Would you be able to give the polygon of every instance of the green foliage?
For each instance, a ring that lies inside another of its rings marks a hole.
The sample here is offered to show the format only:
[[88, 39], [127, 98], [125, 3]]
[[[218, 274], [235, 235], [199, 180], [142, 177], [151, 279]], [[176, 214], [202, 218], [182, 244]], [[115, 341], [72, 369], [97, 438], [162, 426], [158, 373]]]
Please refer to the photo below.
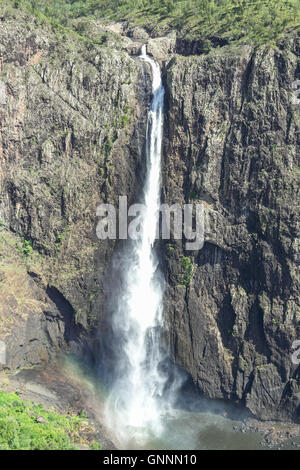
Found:
[[[225, 38], [230, 42], [236, 41], [260, 43], [271, 42], [277, 39], [286, 28], [300, 25], [300, 0], [144, 0], [39, 0], [15, 0], [11, 3], [17, 8], [24, 8], [28, 9], [44, 22], [45, 18], [55, 27], [71, 25], [74, 18], [105, 18], [109, 20], [120, 20], [127, 19], [139, 25], [153, 28], [155, 24], [158, 32], [166, 27], [178, 30], [182, 35], [194, 38], [201, 38], [205, 41], [207, 50], [213, 46], [206, 38], [215, 37]], [[85, 24], [80, 22], [77, 26], [81, 34], [85, 32]]]
[[81, 35], [84, 35], [87, 31], [87, 23], [83, 21], [82, 21], [78, 23], [76, 27], [77, 32]]
[[104, 152], [106, 156], [110, 156], [109, 155], [111, 151], [113, 146], [113, 142], [112, 141], [109, 137], [110, 136], [107, 136], [104, 144]]
[[55, 245], [55, 252], [57, 256], [60, 251], [62, 246], [66, 238], [69, 234], [70, 230], [70, 227], [69, 226], [65, 226], [65, 227], [62, 232], [63, 233], [58, 234]]
[[[78, 432], [83, 424], [83, 417], [61, 415], [54, 412], [46, 411], [41, 405], [33, 404], [27, 401], [23, 401], [16, 393], [9, 393], [0, 391], [0, 450], [57, 450], [55, 449], [67, 450], [76, 448], [72, 442], [74, 436], [78, 436]], [[42, 417], [44, 422], [42, 423], [37, 422], [37, 417]], [[102, 448], [98, 443], [93, 443], [94, 448]]]
[[22, 236], [21, 241], [21, 243], [17, 243], [17, 248], [21, 254], [23, 258], [28, 258], [32, 255], [33, 251], [33, 249], [29, 241], [24, 239]]
[[181, 276], [181, 281], [183, 285], [187, 287], [190, 283], [194, 272], [194, 265], [192, 259], [189, 257], [182, 256], [180, 262], [184, 272], [183, 273]]
[[173, 245], [170, 243], [168, 245], [168, 253], [170, 256], [173, 252], [174, 254], [175, 249]]
[[195, 200], [199, 199], [199, 196], [196, 190], [192, 190], [190, 194], [190, 199]]
[[25, 83], [27, 84], [29, 81], [29, 70], [26, 70], [25, 73]]
[[122, 128], [126, 127], [127, 121], [128, 123], [129, 118], [128, 114], [124, 114], [118, 121], [119, 126]]
[[95, 442], [97, 441], [93, 442], [91, 446], [91, 450], [100, 450], [102, 449], [101, 445], [97, 442]]

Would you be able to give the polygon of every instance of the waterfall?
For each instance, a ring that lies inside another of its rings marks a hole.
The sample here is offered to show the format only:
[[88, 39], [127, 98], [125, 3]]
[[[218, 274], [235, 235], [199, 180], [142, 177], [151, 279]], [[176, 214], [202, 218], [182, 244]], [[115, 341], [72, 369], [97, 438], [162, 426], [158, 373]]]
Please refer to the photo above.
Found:
[[159, 269], [154, 247], [159, 216], [161, 181], [161, 153], [163, 130], [163, 120], [164, 88], [162, 84], [161, 73], [159, 64], [147, 55], [145, 44], [141, 52], [140, 59], [150, 64], [152, 71], [152, 99], [148, 117], [146, 143], [146, 175], [143, 196], [144, 211], [142, 215], [140, 227], [140, 237], [132, 243], [124, 284], [118, 300], [118, 308], [113, 320], [122, 341], [121, 352], [123, 356], [119, 359], [118, 370], [118, 379], [115, 383], [107, 403], [106, 414], [107, 421], [118, 437], [121, 445], [131, 437], [137, 442], [143, 443], [151, 434], [156, 435], [160, 433], [162, 424], [159, 406], [159, 399], [162, 395], [165, 379], [159, 368], [161, 357], [159, 343], [159, 336], [162, 314], [163, 281]]

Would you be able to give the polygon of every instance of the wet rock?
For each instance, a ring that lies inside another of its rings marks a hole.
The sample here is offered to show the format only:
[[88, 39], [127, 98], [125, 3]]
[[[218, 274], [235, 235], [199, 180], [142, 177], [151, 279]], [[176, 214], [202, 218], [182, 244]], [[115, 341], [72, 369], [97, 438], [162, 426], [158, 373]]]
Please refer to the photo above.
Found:
[[47, 422], [48, 421], [43, 418], [44, 417], [38, 416], [36, 419], [36, 421], [37, 423], [46, 424]]
[[140, 40], [140, 39], [145, 40], [149, 39], [149, 35], [146, 31], [145, 29], [138, 27], [129, 27], [126, 32], [129, 37]]
[[150, 54], [157, 60], [161, 62], [167, 59], [168, 55], [175, 53], [175, 46], [176, 38], [171, 36], [167, 36], [169, 37], [155, 38], [151, 38], [147, 43], [147, 50], [148, 54]]

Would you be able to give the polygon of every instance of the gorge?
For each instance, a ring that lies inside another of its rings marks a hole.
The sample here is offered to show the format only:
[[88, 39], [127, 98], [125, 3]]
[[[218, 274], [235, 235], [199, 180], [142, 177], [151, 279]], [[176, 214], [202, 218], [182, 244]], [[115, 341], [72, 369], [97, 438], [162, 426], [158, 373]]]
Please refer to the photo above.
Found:
[[[27, 368], [44, 368], [56, 362], [57, 354], [65, 352], [85, 360], [101, 374], [100, 379], [111, 386], [113, 379], [108, 375], [122, 355], [122, 348], [112, 342], [111, 314], [121, 303], [127, 313], [143, 308], [150, 312], [147, 322], [136, 326], [137, 318], [116, 316], [115, 335], [134, 328], [130, 341], [121, 343], [135, 369], [122, 365], [126, 384], [118, 388], [129, 394], [136, 412], [125, 413], [122, 419], [134, 427], [142, 417], [147, 421], [147, 413], [138, 411], [146, 395], [130, 394], [131, 386], [143, 373], [145, 329], [155, 325], [158, 305], [163, 312], [164, 333], [160, 339], [172, 362], [184, 375], [195, 393], [203, 398], [237, 406], [259, 420], [300, 423], [300, 368], [291, 359], [293, 342], [300, 339], [299, 268], [299, 106], [292, 100], [294, 83], [299, 80], [300, 31], [297, 27], [285, 32], [275, 45], [222, 44], [206, 51], [201, 41], [177, 38], [172, 31], [160, 36], [140, 28], [122, 29], [118, 23], [108, 24], [93, 19], [89, 25], [90, 42], [71, 32], [56, 31], [21, 10], [5, 10], [1, 15], [0, 42], [0, 176], [1, 188], [0, 211], [0, 339], [6, 346], [6, 363], [1, 366], [3, 372], [12, 374]], [[204, 205], [205, 243], [201, 250], [187, 253], [183, 241], [173, 239], [160, 242], [157, 247], [157, 260], [151, 258], [153, 218], [148, 216], [146, 256], [143, 261], [146, 275], [133, 284], [137, 291], [137, 304], [111, 287], [127, 283], [121, 272], [129, 272], [127, 244], [123, 241], [99, 240], [96, 234], [96, 209], [101, 202], [117, 205], [119, 195], [127, 195], [130, 205], [138, 201], [147, 175], [144, 160], [155, 124], [148, 125], [149, 102], [161, 109], [164, 89], [164, 108], [162, 152], [153, 171], [150, 182], [160, 181], [161, 187], [153, 188], [150, 204], [155, 205], [159, 197], [166, 204], [200, 202]], [[159, 289], [152, 305], [139, 296], [144, 281], [148, 287], [158, 264], [163, 289]], [[162, 89], [154, 64], [159, 63], [162, 75]], [[143, 43], [147, 46], [147, 56], [139, 57]], [[157, 370], [157, 357], [153, 357], [153, 375]], [[151, 342], [157, 342], [157, 331], [154, 327]], [[151, 386], [142, 380], [148, 394]]]

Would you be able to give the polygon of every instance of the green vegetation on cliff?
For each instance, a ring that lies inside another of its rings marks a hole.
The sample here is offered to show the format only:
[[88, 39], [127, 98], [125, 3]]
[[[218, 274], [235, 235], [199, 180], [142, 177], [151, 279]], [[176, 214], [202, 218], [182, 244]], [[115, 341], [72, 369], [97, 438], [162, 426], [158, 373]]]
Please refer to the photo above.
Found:
[[[172, 29], [177, 30], [181, 36], [196, 39], [221, 38], [230, 42], [243, 41], [258, 43], [271, 42], [279, 38], [283, 31], [288, 28], [292, 28], [300, 24], [300, 0], [181, 0], [62, 0], [42, 1], [32, 0], [11, 0], [13, 7], [29, 9], [41, 19], [47, 19], [54, 25], [70, 25], [74, 19], [85, 17], [106, 19], [112, 21], [120, 21], [125, 20], [144, 27], [156, 34], [166, 33]], [[77, 25], [77, 31], [85, 24]]]
[[183, 285], [186, 287], [190, 284], [193, 274], [194, 270], [194, 267], [192, 259], [189, 257], [182, 256], [180, 262], [181, 266], [183, 269], [183, 274], [181, 274], [181, 278], [182, 284]]
[[[53, 411], [47, 411], [41, 405], [33, 404], [31, 402], [22, 400], [16, 393], [9, 393], [0, 391], [0, 450], [54, 450], [59, 449], [63, 450], [76, 449], [75, 444], [82, 441], [81, 436], [82, 432], [88, 431], [87, 423], [85, 418], [80, 416], [67, 416], [61, 415]], [[99, 444], [94, 441], [91, 445], [91, 449], [99, 449]]]
[[[8, 393], [0, 390], [0, 450], [65, 450], [76, 449], [76, 444], [82, 443], [86, 444], [85, 440], [82, 440], [81, 434], [87, 434], [92, 431], [87, 424], [87, 420], [81, 416], [67, 416], [61, 415], [53, 411], [47, 411], [41, 405], [22, 400], [17, 393]], [[101, 448], [97, 442], [87, 443], [94, 450]]]

